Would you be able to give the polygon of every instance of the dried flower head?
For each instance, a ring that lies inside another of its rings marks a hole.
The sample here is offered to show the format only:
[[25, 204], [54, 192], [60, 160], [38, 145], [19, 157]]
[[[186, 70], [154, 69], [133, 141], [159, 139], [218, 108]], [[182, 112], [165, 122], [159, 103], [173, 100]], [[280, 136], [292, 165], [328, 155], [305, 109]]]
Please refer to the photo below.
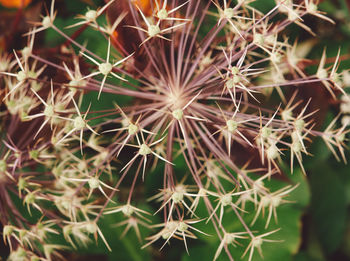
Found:
[[[229, 1], [223, 0], [201, 1], [194, 0], [144, 1], [112, 0], [96, 10], [89, 9], [82, 15], [77, 15], [78, 22], [61, 29], [55, 24], [58, 13], [52, 0], [49, 13], [28, 32], [28, 44], [24, 49], [0, 57], [0, 80], [5, 84], [0, 96], [7, 109], [1, 122], [6, 134], [2, 136], [0, 151], [0, 207], [4, 212], [0, 217], [3, 227], [3, 237], [11, 249], [10, 260], [50, 260], [68, 248], [46, 239], [47, 233], [61, 233], [72, 248], [89, 244], [91, 235], [96, 240], [100, 238], [108, 250], [112, 250], [99, 225], [105, 215], [121, 215], [123, 219], [117, 226], [126, 225], [122, 237], [132, 228], [141, 242], [143, 237], [138, 226], [160, 230], [147, 238], [146, 248], [161, 239], [163, 243], [161, 248], [174, 239], [181, 239], [189, 253], [188, 239], [197, 239], [199, 234], [208, 236], [205, 230], [197, 228], [204, 220], [213, 227], [220, 242], [213, 259], [217, 259], [225, 249], [228, 260], [233, 260], [230, 245], [238, 246], [236, 251], [252, 261], [257, 250], [262, 257], [262, 243], [279, 242], [268, 237], [279, 230], [257, 231], [254, 227], [258, 219], [264, 219], [265, 230], [277, 218], [278, 206], [290, 202], [287, 197], [298, 186], [289, 184], [277, 190], [271, 189], [269, 184], [274, 175], [282, 173], [280, 166], [290, 158], [290, 168], [293, 173], [295, 157], [304, 173], [303, 155], [309, 155], [308, 146], [314, 136], [322, 138], [336, 157], [346, 160], [344, 150], [348, 126], [340, 123], [337, 116], [324, 131], [315, 129], [315, 111], [310, 110], [311, 100], [301, 100], [294, 89], [301, 89], [318, 82], [333, 100], [341, 93], [345, 96], [341, 106], [343, 113], [348, 113], [348, 100], [338, 71], [340, 51], [329, 68], [324, 50], [317, 71], [309, 75], [305, 69], [307, 65], [297, 53], [298, 41], [291, 42], [283, 31], [294, 23], [313, 34], [312, 30], [304, 23], [303, 17], [309, 14], [333, 23], [319, 10], [315, 1], [277, 1], [274, 7], [266, 13], [256, 9], [250, 0]], [[153, 211], [163, 219], [163, 223], [150, 225], [149, 210], [138, 206], [138, 189], [154, 175], [161, 187], [153, 188], [151, 201], [159, 205]], [[44, 33], [49, 28], [66, 40], [52, 57], [36, 46], [36, 35]], [[103, 58], [76, 39], [81, 32], [90, 29], [104, 40]], [[12, 200], [11, 192], [23, 202], [29, 213], [39, 213], [40, 219], [34, 222], [24, 219]], [[114, 105], [108, 108], [99, 106], [107, 104], [107, 97], [113, 99]], [[97, 93], [97, 100], [89, 101], [90, 93]], [[77, 31], [71, 35], [64, 30], [77, 27]], [[237, 230], [231, 231], [230, 223], [236, 223]], [[199, 208], [206, 209], [205, 216]]]

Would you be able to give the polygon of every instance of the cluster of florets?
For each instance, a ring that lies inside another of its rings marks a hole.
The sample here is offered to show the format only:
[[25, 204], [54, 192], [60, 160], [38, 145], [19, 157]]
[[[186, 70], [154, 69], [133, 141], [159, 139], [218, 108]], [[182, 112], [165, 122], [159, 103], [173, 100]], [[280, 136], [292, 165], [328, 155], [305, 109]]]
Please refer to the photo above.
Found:
[[[281, 173], [280, 164], [288, 155], [291, 171], [297, 164], [305, 174], [302, 160], [313, 135], [321, 137], [336, 157], [345, 159], [344, 149], [349, 120], [349, 97], [345, 92], [342, 77], [349, 72], [338, 72], [339, 53], [331, 67], [326, 67], [326, 51], [322, 56], [317, 71], [309, 76], [305, 71], [304, 57], [299, 56], [298, 42], [291, 43], [283, 34], [284, 29], [293, 23], [313, 34], [312, 29], [303, 23], [302, 16], [313, 15], [332, 23], [317, 7], [315, 1], [276, 1], [275, 7], [265, 14], [254, 8], [251, 0], [234, 2], [224, 0], [202, 1], [153, 1], [150, 10], [143, 9], [134, 1], [115, 1], [111, 0], [100, 9], [90, 10], [77, 17], [80, 21], [68, 27], [82, 31], [89, 27], [105, 37], [107, 45], [104, 58], [98, 56], [55, 25], [56, 14], [53, 0], [49, 13], [28, 32], [28, 46], [0, 58], [0, 72], [2, 84], [1, 97], [7, 110], [2, 115], [2, 127], [4, 131], [0, 153], [0, 205], [4, 239], [11, 248], [10, 260], [48, 260], [68, 249], [68, 245], [58, 245], [47, 241], [48, 234], [62, 234], [71, 247], [90, 244], [91, 234], [102, 239], [108, 249], [109, 245], [98, 224], [104, 215], [119, 213], [126, 219], [118, 225], [126, 225], [123, 235], [133, 228], [141, 241], [139, 226], [160, 230], [147, 238], [144, 248], [159, 240], [165, 244], [175, 238], [183, 240], [187, 251], [187, 241], [207, 232], [196, 228], [197, 223], [206, 222], [212, 225], [221, 241], [213, 258], [217, 258], [224, 249], [231, 261], [230, 245], [244, 245], [240, 253], [252, 260], [255, 249], [260, 253], [263, 242], [274, 242], [269, 236], [278, 230], [268, 230], [272, 218], [277, 219], [277, 208], [288, 201], [287, 196], [298, 184], [288, 185], [277, 191], [269, 189], [269, 181], [273, 175]], [[341, 110], [345, 115], [341, 124], [338, 115], [324, 131], [314, 130], [315, 121], [309, 105], [312, 100], [300, 100], [298, 87], [306, 88], [316, 82], [333, 100], [342, 94]], [[157, 215], [162, 215], [164, 223], [150, 225], [149, 212], [136, 206], [139, 202], [133, 197], [135, 190], [155, 170], [163, 169], [162, 185], [151, 199], [158, 204]], [[35, 36], [48, 29], [53, 30], [67, 40], [61, 47], [63, 62], [55, 62], [44, 56], [35, 46]], [[103, 103], [103, 92], [115, 97], [115, 107], [97, 112], [92, 105], [82, 110], [82, 103], [87, 93], [98, 92], [98, 102]], [[11, 199], [13, 193], [23, 201], [30, 215], [34, 210], [42, 215], [35, 224], [26, 220]], [[264, 217], [267, 231], [257, 231], [253, 228], [256, 220]], [[242, 231], [230, 231], [225, 220], [241, 224]], [[198, 205], [204, 205], [208, 211], [206, 217], [197, 213]], [[119, 100], [122, 96], [134, 98], [125, 106], [121, 106]], [[176, 168], [177, 161], [186, 161], [186, 167], [180, 171]], [[215, 23], [208, 30], [203, 24], [214, 19]], [[254, 211], [252, 220], [245, 220], [247, 211]], [[280, 22], [271, 22], [276, 15], [280, 15]], [[101, 23], [101, 17], [106, 14], [107, 23]]]

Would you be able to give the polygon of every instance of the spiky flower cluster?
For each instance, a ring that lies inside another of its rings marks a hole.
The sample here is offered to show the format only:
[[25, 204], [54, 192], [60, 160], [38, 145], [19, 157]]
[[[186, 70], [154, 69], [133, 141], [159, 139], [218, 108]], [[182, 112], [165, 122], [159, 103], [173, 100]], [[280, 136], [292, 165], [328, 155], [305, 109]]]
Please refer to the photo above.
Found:
[[[302, 160], [313, 135], [321, 137], [336, 156], [345, 160], [344, 149], [348, 129], [345, 121], [340, 126], [337, 118], [323, 131], [314, 130], [314, 111], [309, 109], [310, 100], [302, 100], [298, 94], [316, 83], [319, 92], [326, 90], [331, 99], [336, 99], [343, 92], [342, 112], [348, 113], [349, 99], [343, 89], [342, 72], [338, 72], [339, 53], [331, 67], [326, 67], [326, 51], [322, 56], [315, 74], [306, 74], [304, 60], [297, 42], [291, 43], [283, 31], [294, 23], [313, 34], [312, 30], [302, 22], [304, 16], [312, 15], [332, 23], [317, 7], [315, 1], [276, 1], [275, 7], [265, 14], [255, 8], [252, 0], [228, 1], [224, 0], [202, 1], [150, 1], [148, 8], [140, 5], [140, 1], [112, 1], [97, 10], [87, 10], [71, 28], [79, 27], [76, 34], [70, 36], [55, 25], [56, 13], [53, 0], [49, 11], [28, 34], [28, 46], [11, 54], [2, 54], [0, 62], [2, 83], [1, 98], [6, 109], [2, 114], [3, 135], [0, 153], [0, 219], [3, 226], [3, 237], [11, 249], [10, 260], [51, 260], [52, 256], [59, 256], [69, 246], [50, 243], [47, 239], [50, 234], [63, 234], [68, 244], [74, 247], [89, 244], [92, 236], [101, 238], [109, 250], [109, 245], [98, 224], [105, 215], [119, 213], [126, 219], [118, 225], [126, 225], [124, 233], [133, 228], [141, 241], [139, 225], [159, 230], [145, 240], [144, 248], [159, 240], [164, 245], [175, 238], [183, 240], [187, 251], [187, 241], [207, 232], [196, 228], [197, 223], [206, 222], [213, 226], [221, 242], [212, 258], [217, 259], [225, 251], [228, 258], [232, 260], [230, 245], [242, 245], [241, 254], [251, 260], [257, 251], [262, 255], [262, 243], [276, 241], [268, 237], [278, 230], [268, 230], [272, 217], [277, 220], [277, 207], [289, 201], [285, 198], [298, 185], [289, 185], [275, 192], [269, 188], [269, 180], [273, 175], [281, 173], [280, 164], [289, 156], [291, 172], [296, 162], [305, 173]], [[147, 211], [137, 207], [138, 200], [134, 195], [149, 175], [160, 174], [158, 192], [149, 199], [159, 204], [155, 214], [163, 216], [163, 223], [150, 225]], [[48, 29], [53, 30], [67, 40], [57, 49], [55, 58], [35, 47], [35, 36]], [[107, 47], [102, 58], [74, 39], [88, 27], [105, 37]], [[106, 92], [116, 101], [114, 108], [98, 111], [93, 106], [83, 109], [82, 105], [87, 93], [98, 92], [98, 103], [103, 104]], [[40, 213], [40, 218], [33, 223], [24, 217], [13, 200], [13, 194], [23, 202], [29, 214]], [[262, 215], [266, 220], [265, 231], [255, 231], [254, 224]], [[232, 232], [225, 221], [241, 224], [242, 230]], [[199, 204], [207, 208], [207, 216], [197, 213]], [[133, 98], [125, 107], [121, 105], [122, 96]], [[253, 219], [248, 220], [244, 212], [253, 211]], [[185, 168], [176, 168], [178, 163], [185, 162]], [[106, 13], [107, 24], [101, 21]]]

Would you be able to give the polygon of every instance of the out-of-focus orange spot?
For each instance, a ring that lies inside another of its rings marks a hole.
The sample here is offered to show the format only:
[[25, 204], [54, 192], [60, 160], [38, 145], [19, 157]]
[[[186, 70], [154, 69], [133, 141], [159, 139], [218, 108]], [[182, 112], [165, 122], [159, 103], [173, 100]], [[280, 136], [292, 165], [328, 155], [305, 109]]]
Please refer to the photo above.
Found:
[[132, 0], [132, 2], [135, 6], [137, 5], [146, 16], [150, 16], [152, 14], [151, 1], [152, 0]]
[[[151, 16], [152, 14], [151, 0], [131, 0], [131, 3], [136, 7], [140, 8], [140, 9], [145, 16]], [[119, 45], [125, 48], [125, 40], [124, 42], [125, 37], [122, 32], [122, 30], [118, 27], [111, 36], [115, 43], [118, 42]]]
[[[136, 0], [131, 0], [131, 3], [136, 7], [140, 8], [140, 9], [145, 16], [148, 17], [152, 16], [156, 10], [152, 10], [152, 1], [153, 1], [153, 8], [157, 7], [156, 6], [156, 1], [157, 2], [161, 9], [163, 5], [163, 2], [158, 0]], [[121, 33], [120, 28], [117, 28], [115, 32], [114, 32], [112, 36], [115, 41], [120, 43], [122, 46], [126, 46], [124, 44], [123, 37], [123, 33]], [[178, 12], [177, 12], [173, 15], [177, 18], [185, 18]], [[168, 11], [170, 10], [170, 6], [168, 5], [164, 8]]]
[[119, 41], [120, 42], [122, 40], [120, 36], [120, 35], [116, 29], [116, 32], [115, 30], [111, 36], [113, 41], [118, 42]]
[[112, 37], [116, 39], [117, 39], [119, 35], [117, 31], [114, 31]]
[[10, 8], [16, 8], [25, 7], [33, 0], [0, 0], [0, 4], [5, 7]]

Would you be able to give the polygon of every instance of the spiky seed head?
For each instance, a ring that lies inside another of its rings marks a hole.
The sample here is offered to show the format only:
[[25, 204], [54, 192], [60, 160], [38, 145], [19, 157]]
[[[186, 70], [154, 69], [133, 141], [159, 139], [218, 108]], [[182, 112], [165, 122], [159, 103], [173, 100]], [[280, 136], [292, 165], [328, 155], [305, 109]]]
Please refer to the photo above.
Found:
[[226, 8], [225, 10], [224, 8], [223, 15], [224, 13], [224, 18], [229, 19], [233, 18], [234, 16], [235, 11], [234, 10], [233, 8]]
[[37, 77], [37, 73], [34, 71], [30, 70], [29, 72], [28, 70], [28, 76], [27, 74], [28, 78], [31, 78], [36, 79]]
[[34, 81], [31, 82], [31, 87], [34, 91], [39, 92], [41, 89], [43, 85], [41, 83]]
[[252, 199], [252, 191], [245, 191], [244, 193], [240, 195], [240, 198], [242, 202], [244, 202], [251, 201]]
[[42, 26], [45, 28], [49, 28], [51, 25], [51, 18], [49, 16], [45, 16], [42, 20]]
[[17, 114], [17, 106], [15, 101], [13, 100], [7, 100], [5, 101], [8, 109], [10, 113], [14, 115], [15, 114]]
[[265, 37], [265, 42], [269, 44], [273, 45], [273, 44], [275, 41], [275, 35], [277, 34], [270, 34]]
[[100, 152], [98, 156], [100, 157], [98, 158], [105, 159], [108, 157], [109, 151], [108, 149], [105, 149], [101, 152]]
[[292, 150], [297, 153], [301, 151], [302, 149], [302, 145], [300, 141], [296, 141], [292, 143]]
[[346, 137], [345, 133], [341, 133], [338, 137], [337, 135], [338, 138], [336, 139], [340, 142], [344, 142]]
[[28, 260], [27, 259], [27, 254], [25, 249], [21, 247], [18, 247], [16, 251], [12, 252], [10, 256], [11, 260], [18, 261]]
[[14, 229], [14, 227], [10, 225], [5, 225], [3, 228], [3, 236], [5, 237], [9, 236], [13, 233]]
[[21, 111], [20, 118], [22, 122], [26, 121], [30, 121], [31, 120], [26, 117], [28, 117], [28, 113], [24, 111]]
[[78, 86], [78, 81], [76, 80], [72, 80], [67, 84], [70, 86], [75, 87], [73, 86]]
[[63, 173], [63, 167], [61, 166], [55, 166], [57, 167], [53, 167], [52, 170], [52, 174], [54, 174], [54, 176], [58, 177], [62, 175]]
[[179, 203], [183, 200], [184, 194], [182, 192], [176, 191], [172, 194], [172, 199], [174, 203]]
[[312, 13], [316, 13], [318, 9], [317, 5], [315, 3], [311, 2], [310, 2], [307, 7], [307, 12]]
[[21, 101], [21, 106], [24, 111], [28, 110], [36, 100], [34, 100], [35, 98], [34, 99], [30, 97], [26, 96], [22, 98]]
[[303, 129], [305, 125], [305, 121], [303, 119], [299, 119], [295, 121], [295, 127], [297, 131], [301, 132]]
[[25, 237], [28, 233], [26, 230], [22, 229], [19, 231], [19, 237], [21, 238]]
[[221, 200], [221, 202], [223, 206], [227, 206], [231, 204], [232, 202], [232, 195], [230, 194], [226, 194], [222, 196], [220, 202]]
[[93, 21], [97, 18], [97, 12], [94, 10], [89, 10], [85, 13], [85, 17], [88, 19], [86, 20]]
[[270, 196], [265, 196], [261, 197], [261, 205], [264, 207], [270, 206], [268, 205], [271, 203], [271, 199]]
[[84, 86], [86, 85], [86, 81], [84, 80], [75, 80], [77, 79], [73, 80], [75, 79], [72, 80], [67, 84], [72, 87], [77, 87]]
[[[283, 144], [278, 143], [274, 144], [278, 138], [276, 134], [280, 133], [282, 140], [282, 136], [291, 135], [292, 137], [291, 147], [292, 153], [298, 152], [304, 149], [302, 141], [303, 137], [301, 132], [305, 129], [304, 125], [308, 126], [308, 123], [301, 121], [299, 123], [297, 119], [293, 118], [292, 111], [286, 111], [281, 115], [284, 120], [289, 122], [280, 123], [280, 125], [288, 126], [292, 123], [294, 130], [284, 132], [277, 129], [272, 129], [276, 125], [271, 121], [273, 124], [270, 125], [271, 129], [266, 127], [261, 129], [259, 134], [261, 139], [267, 139], [266, 146], [263, 140], [263, 149], [266, 148], [267, 157], [271, 159], [278, 157], [279, 153], [277, 146], [282, 146]], [[250, 198], [253, 202], [252, 195], [256, 196], [255, 192], [259, 192], [259, 197], [263, 206], [275, 207], [284, 202], [281, 196], [269, 196], [269, 198], [263, 198], [260, 192], [265, 191], [265, 192], [269, 191], [263, 187], [262, 181], [254, 181], [253, 184], [245, 185], [245, 187], [253, 187], [241, 196], [243, 197]], [[277, 38], [277, 34], [274, 33], [267, 36], [265, 34], [266, 31], [270, 31], [267, 22], [266, 29], [262, 22], [260, 25], [256, 27], [257, 32], [264, 32], [264, 34], [255, 33], [255, 29], [252, 37], [248, 36], [248, 40], [252, 38], [254, 42], [268, 47], [268, 49], [271, 49]], [[184, 113], [182, 109], [174, 110], [178, 108], [182, 108], [187, 99], [186, 95], [182, 93], [182, 89], [180, 88], [180, 92], [174, 94], [175, 99], [170, 99], [171, 102], [169, 108], [171, 108], [172, 117], [177, 120], [183, 119]], [[222, 83], [230, 92], [232, 94], [230, 89], [235, 88], [236, 84], [242, 84], [245, 77], [236, 66], [227, 69], [227, 78], [223, 81], [227, 81], [226, 83]], [[189, 229], [190, 225], [187, 225], [185, 222], [179, 221], [174, 222], [170, 221], [161, 234], [165, 240], [170, 237], [175, 233], [177, 234], [180, 232], [184, 232]], [[185, 197], [189, 195], [185, 190], [180, 190], [174, 189], [170, 194], [172, 203], [179, 203], [185, 205]], [[289, 15], [289, 17], [294, 19], [298, 14], [300, 10], [294, 8], [292, 0], [277, 0], [281, 3], [280, 8], [286, 6], [285, 10]], [[82, 130], [83, 128], [90, 127], [83, 117], [72, 118], [73, 122], [69, 126], [70, 130]], [[207, 57], [198, 57], [198, 60], [201, 60], [203, 64], [208, 65], [214, 62], [215, 63], [218, 61], [216, 56], [217, 52], [212, 53], [210, 50]], [[137, 126], [130, 123], [128, 119], [124, 119], [122, 123], [125, 128], [124, 130], [128, 130], [129, 134], [135, 134], [141, 127], [141, 125]], [[339, 76], [334, 72], [331, 74], [324, 69], [323, 69], [318, 72], [317, 76], [321, 78], [327, 78], [327, 75], [331, 81], [337, 82]], [[108, 63], [103, 64], [99, 64], [97, 72], [106, 76], [113, 71], [112, 64]], [[159, 35], [168, 30], [162, 30], [156, 25], [151, 25], [146, 33], [149, 38]], [[230, 19], [234, 17], [236, 9], [230, 8], [226, 8], [220, 12], [220, 19]], [[219, 198], [221, 206], [226, 206], [232, 204], [234, 196], [227, 194], [220, 194]], [[237, 132], [238, 123], [234, 120], [230, 120], [222, 123], [224, 129], [228, 129], [229, 132]], [[97, 12], [93, 10], [87, 10], [83, 20], [89, 22], [89, 20], [95, 24], [96, 19], [100, 12]], [[154, 152], [147, 145], [138, 143], [139, 145], [138, 150], [139, 148], [138, 154], [144, 156]], [[266, 240], [260, 239], [265, 235], [254, 237], [256, 236], [251, 235], [251, 248], [258, 247]], [[54, 117], [54, 107], [58, 111], [62, 111], [57, 107], [49, 106], [45, 106], [44, 115], [47, 117]], [[101, 184], [106, 185], [94, 177], [91, 180], [87, 179], [90, 188], [101, 188]], [[27, 69], [18, 73], [17, 78], [21, 83], [30, 77], [30, 73]], [[98, 157], [94, 158], [94, 166], [98, 166], [96, 162], [100, 162], [101, 158], [106, 158], [112, 156], [106, 151], [98, 151], [99, 153]], [[239, 234], [236, 236], [225, 233], [223, 243], [228, 244], [235, 242], [234, 239], [236, 237], [240, 238]], [[42, 22], [42, 28], [53, 26], [53, 17], [50, 15], [49, 17], [45, 17]], [[129, 216], [135, 211], [137, 211], [135, 207], [134, 209], [130, 206], [126, 206], [120, 210], [124, 215]], [[13, 102], [14, 109], [19, 113], [23, 113], [22, 111], [24, 106], [22, 104], [20, 107], [16, 104], [18, 99], [19, 98], [11, 98], [15, 101], [6, 101], [7, 104]], [[71, 197], [66, 199], [60, 200], [67, 210], [71, 210], [74, 205], [71, 201]], [[96, 223], [91, 223], [86, 225], [86, 230], [92, 233], [96, 233], [99, 229]], [[281, 61], [281, 57], [278, 52], [272, 51], [271, 58], [270, 56], [271, 61], [278, 63]], [[217, 177], [221, 175], [215, 168], [208, 168], [208, 177]], [[161, 9], [156, 15], [161, 19], [166, 19], [169, 15], [166, 9]], [[344, 140], [344, 133], [334, 134], [332, 129], [332, 138], [336, 142]], [[18, 189], [23, 189], [28, 185], [25, 179], [19, 177], [18, 182]], [[311, 3], [306, 6], [307, 12], [316, 12], [318, 6], [312, 3]], [[276, 74], [272, 73], [271, 77], [274, 82], [277, 77], [282, 79], [277, 81], [278, 83], [284, 81], [283, 74]], [[51, 171], [57, 176], [68, 171], [66, 167], [61, 167], [59, 171], [56, 170], [56, 175], [54, 170]], [[22, 50], [22, 57], [28, 56], [31, 50], [28, 46]], [[0, 161], [0, 173], [6, 171], [6, 161], [2, 160], [2, 167]], [[85, 230], [84, 226], [87, 222], [79, 223], [70, 228], [76, 228], [77, 225], [79, 229]], [[252, 24], [247, 22], [242, 25], [237, 25], [237, 27], [241, 29], [250, 27]], [[38, 151], [30, 151], [29, 154], [31, 158], [38, 158]], [[205, 196], [207, 193], [204, 188], [200, 188], [197, 196]], [[84, 170], [89, 164], [78, 163], [77, 169]], [[163, 88], [167, 83], [157, 83], [157, 89]], [[73, 86], [79, 86], [78, 81], [73, 80], [69, 83]], [[292, 64], [297, 66], [297, 61], [303, 58], [293, 60]], [[29, 259], [32, 255], [29, 250], [26, 255], [29, 256], [25, 259]], [[40, 200], [40, 196], [34, 192], [36, 200]], [[52, 138], [52, 140], [60, 138], [61, 134]], [[239, 4], [244, 4], [244, 0], [238, 0]], [[27, 202], [31, 202], [30, 197], [26, 197]], [[258, 120], [255, 120], [255, 126], [258, 126]], [[78, 195], [72, 198], [78, 201]], [[61, 187], [66, 182], [61, 180]], [[190, 136], [193, 136], [197, 133], [193, 132]], [[264, 121], [268, 121], [268, 118], [265, 118]], [[213, 59], [209, 58], [213, 54]], [[181, 95], [186, 98], [181, 99]], [[23, 232], [19, 234], [23, 237]], [[295, 11], [290, 12], [291, 8]], [[203, 54], [200, 54], [203, 56], [205, 50], [203, 50]], [[192, 137], [190, 137], [190, 141], [192, 142]], [[52, 163], [50, 166], [55, 167]], [[32, 85], [32, 81], [28, 84]], [[221, 117], [217, 114], [217, 118]], [[168, 193], [165, 197], [169, 197]], [[257, 19], [260, 19], [259, 14]], [[279, 41], [276, 46], [279, 46]], [[96, 143], [97, 147], [100, 144]], [[46, 250], [49, 247], [45, 246]], [[53, 246], [50, 251], [53, 251]], [[6, 68], [10, 67], [8, 64]], [[16, 231], [20, 232], [17, 228]], [[314, 2], [313, 0], [308, 2]], [[211, 42], [209, 46], [212, 46]], [[191, 77], [187, 78], [191, 80]], [[165, 93], [161, 93], [162, 96]], [[145, 128], [148, 126], [142, 126]], [[66, 132], [66, 129], [62, 130]], [[80, 162], [86, 162], [85, 160]], [[219, 166], [218, 169], [222, 169]], [[8, 233], [8, 231], [3, 231]], [[74, 117], [76, 117], [76, 113]], [[259, 184], [259, 186], [255, 185]]]
[[97, 156], [93, 163], [93, 166], [97, 167], [101, 165], [99, 164], [102, 164], [106, 158], [108, 158], [109, 151], [108, 150], [104, 150], [100, 152]]
[[293, 131], [291, 134], [292, 141], [295, 142], [299, 141], [299, 137], [300, 133], [299, 135], [300, 132], [296, 131]]
[[276, 2], [281, 5], [279, 5], [279, 11], [283, 13], [288, 13], [291, 7], [292, 9], [293, 7], [293, 1], [291, 0], [279, 0], [277, 1]]
[[38, 159], [39, 155], [40, 154], [38, 150], [31, 150], [30, 152], [29, 150], [29, 155], [31, 159]]
[[25, 72], [21, 70], [21, 71], [18, 72], [16, 76], [16, 77], [19, 82], [21, 82], [25, 80], [26, 80], [27, 76]]
[[238, 126], [238, 123], [235, 121], [231, 119], [227, 121], [226, 124], [227, 127], [229, 132], [232, 133], [233, 133], [237, 130]]
[[317, 72], [317, 75], [316, 76], [320, 79], [326, 79], [328, 77], [328, 73], [326, 69], [322, 68]]
[[34, 193], [28, 193], [25, 198], [24, 201], [28, 204], [33, 204], [35, 201], [35, 197]]
[[166, 9], [161, 9], [163, 10], [159, 10], [157, 14], [158, 18], [160, 19], [164, 19], [168, 18], [168, 13]]
[[87, 232], [91, 234], [93, 234], [97, 231], [97, 227], [95, 223], [91, 222], [87, 222], [89, 223], [86, 223], [84, 227]]
[[342, 103], [340, 105], [340, 111], [345, 114], [348, 113], [350, 113], [350, 96], [344, 95], [341, 97], [341, 101]]
[[342, 118], [341, 123], [342, 121], [342, 125], [347, 126], [349, 126], [350, 124], [350, 116], [348, 115], [344, 115]]
[[242, 78], [238, 75], [234, 75], [232, 79], [235, 86], [236, 85], [239, 83], [240, 83], [241, 79]]
[[187, 231], [188, 227], [188, 225], [184, 222], [181, 221], [179, 224], [177, 229], [179, 230], [177, 231], [183, 232]]
[[257, 192], [262, 191], [264, 186], [264, 182], [261, 180], [257, 180], [255, 181], [254, 182], [252, 188], [254, 192]]
[[276, 195], [272, 197], [271, 200], [271, 205], [276, 208], [277, 207], [280, 205], [282, 200], [280, 196]]
[[289, 9], [288, 10], [288, 18], [291, 22], [292, 21], [299, 19], [298, 14], [297, 15], [296, 11], [293, 10], [293, 8]]
[[278, 64], [280, 63], [282, 59], [282, 55], [280, 53], [274, 52], [276, 53], [272, 53], [270, 57], [271, 61], [277, 64]]
[[27, 182], [24, 178], [20, 177], [18, 180], [18, 184], [17, 182], [18, 188], [20, 190], [22, 190], [27, 187], [28, 183]]
[[226, 234], [224, 238], [225, 242], [228, 246], [228, 244], [233, 244], [235, 240], [236, 237], [232, 234], [230, 233], [231, 234]]
[[269, 138], [272, 133], [272, 129], [268, 127], [266, 127], [266, 126], [261, 129], [261, 134], [264, 139], [265, 139]]
[[234, 80], [231, 78], [227, 80], [225, 84], [227, 89], [231, 89], [234, 88], [235, 84]]
[[73, 229], [72, 231], [72, 226], [71, 225], [67, 225], [63, 227], [63, 234], [66, 236], [70, 235], [71, 233], [72, 235]]
[[258, 237], [254, 237], [252, 240], [252, 247], [254, 248], [258, 248], [262, 245], [263, 241], [262, 238]]
[[2, 159], [1, 161], [0, 159], [0, 173], [5, 172], [7, 169], [7, 165], [6, 161]]
[[148, 28], [148, 33], [149, 37], [153, 37], [159, 34], [161, 31], [158, 25], [150, 25]]
[[336, 72], [334, 72], [332, 76], [331, 74], [330, 80], [331, 80], [336, 84], [339, 86], [343, 87], [344, 85], [343, 79], [342, 78], [340, 74]]
[[238, 67], [234, 66], [231, 68], [231, 72], [233, 75], [237, 75], [239, 72], [240, 71]]
[[259, 33], [255, 33], [254, 36], [253, 42], [257, 44], [262, 45], [265, 43], [265, 40], [263, 35]]
[[28, 58], [31, 54], [31, 48], [27, 46], [23, 48], [21, 52], [23, 56], [23, 57]]
[[44, 110], [44, 112], [43, 112], [46, 117], [51, 118], [54, 116], [54, 109], [52, 105], [47, 105]]
[[57, 205], [63, 209], [65, 210], [69, 210], [71, 206], [72, 202], [69, 199], [65, 198], [63, 199], [61, 199], [56, 202], [56, 206]]
[[291, 111], [289, 110], [284, 110], [281, 114], [281, 116], [284, 121], [288, 121], [292, 119], [292, 115], [293, 116]]
[[129, 135], [133, 135], [137, 133], [138, 129], [138, 126], [134, 124], [130, 123], [128, 127], [128, 131]]
[[267, 157], [272, 160], [277, 158], [279, 154], [278, 150], [275, 144], [271, 145], [267, 150]]
[[167, 229], [171, 231], [175, 231], [173, 230], [177, 229], [178, 225], [178, 222], [176, 221], [169, 221], [166, 226]]
[[104, 75], [108, 75], [112, 70], [113, 67], [112, 64], [108, 63], [103, 63], [99, 64], [99, 69], [100, 73]]
[[177, 120], [181, 120], [183, 116], [183, 110], [181, 109], [177, 109], [172, 112], [173, 117]]
[[124, 127], [128, 127], [131, 123], [130, 123], [129, 119], [125, 118], [124, 117], [121, 121], [121, 125]]
[[93, 177], [89, 179], [88, 182], [90, 188], [93, 189], [97, 189], [99, 187], [100, 183], [99, 179], [95, 177]]
[[162, 238], [165, 240], [166, 240], [173, 234], [169, 231], [166, 232], [162, 234]]
[[74, 124], [73, 124], [75, 129], [80, 130], [84, 129], [86, 126], [86, 124], [84, 120], [81, 116], [77, 116], [74, 120]]
[[205, 55], [207, 56], [204, 56], [201, 60], [200, 64], [202, 67], [203, 68], [211, 64], [212, 62], [212, 60], [210, 56], [209, 55]]
[[122, 212], [125, 216], [130, 217], [134, 212], [133, 208], [129, 205], [125, 205], [124, 207], [123, 205], [121, 212], [122, 210]]
[[144, 143], [140, 146], [139, 153], [140, 155], [145, 156], [151, 153], [151, 149], [145, 144]]

